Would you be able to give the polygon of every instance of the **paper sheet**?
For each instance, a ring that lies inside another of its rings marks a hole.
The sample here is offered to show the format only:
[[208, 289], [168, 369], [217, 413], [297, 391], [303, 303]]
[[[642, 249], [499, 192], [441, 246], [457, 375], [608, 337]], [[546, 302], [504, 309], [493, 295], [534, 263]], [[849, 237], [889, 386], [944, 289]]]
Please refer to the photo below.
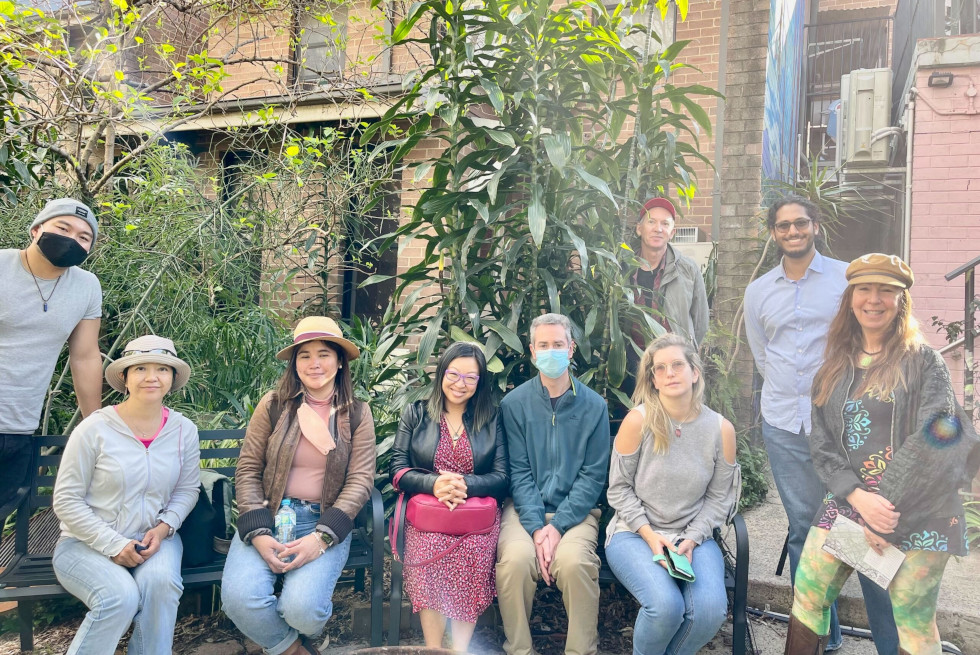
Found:
[[904, 559], [906, 554], [890, 544], [885, 548], [882, 555], [878, 555], [867, 542], [863, 527], [857, 523], [843, 516], [838, 515], [823, 547], [824, 550], [861, 573], [886, 590]]

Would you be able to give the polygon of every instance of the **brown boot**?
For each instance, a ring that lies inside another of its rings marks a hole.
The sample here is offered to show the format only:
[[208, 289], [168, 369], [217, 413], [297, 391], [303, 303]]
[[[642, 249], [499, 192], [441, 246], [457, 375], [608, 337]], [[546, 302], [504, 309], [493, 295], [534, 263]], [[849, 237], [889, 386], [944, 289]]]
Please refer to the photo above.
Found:
[[818, 636], [804, 624], [791, 614], [789, 621], [789, 626], [784, 655], [823, 655], [824, 651], [829, 639], [829, 635]]

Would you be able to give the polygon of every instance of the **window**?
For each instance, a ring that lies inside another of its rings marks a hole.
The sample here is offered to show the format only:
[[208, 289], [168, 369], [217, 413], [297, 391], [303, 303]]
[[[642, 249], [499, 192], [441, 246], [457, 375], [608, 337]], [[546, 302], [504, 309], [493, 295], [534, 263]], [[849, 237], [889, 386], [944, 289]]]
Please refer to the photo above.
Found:
[[[649, 42], [647, 52], [651, 55], [664, 49], [675, 41], [676, 10], [675, 3], [670, 3], [666, 15], [662, 15], [655, 2], [650, 2], [645, 10], [641, 13], [633, 14], [632, 19], [635, 26], [641, 28], [643, 32], [635, 31], [623, 40], [624, 45], [635, 52], [638, 57], [643, 57], [645, 42]], [[650, 31], [648, 21], [652, 21], [653, 34], [660, 38], [659, 42], [654, 38], [649, 37]], [[617, 7], [618, 3], [607, 3], [606, 7], [611, 12]], [[629, 15], [624, 11], [624, 19], [628, 19]]]
[[303, 5], [298, 9], [297, 24], [299, 32], [297, 40], [298, 49], [297, 56], [298, 63], [297, 81], [304, 85], [314, 85], [327, 83], [342, 74], [346, 61], [347, 19], [348, 9], [343, 4], [322, 3]]

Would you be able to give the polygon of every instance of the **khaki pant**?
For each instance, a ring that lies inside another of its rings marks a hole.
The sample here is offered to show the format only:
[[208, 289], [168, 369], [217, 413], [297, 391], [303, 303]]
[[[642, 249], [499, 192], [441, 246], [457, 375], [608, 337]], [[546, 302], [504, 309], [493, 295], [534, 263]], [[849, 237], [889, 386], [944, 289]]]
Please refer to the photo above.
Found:
[[[599, 511], [595, 509], [583, 522], [571, 528], [562, 536], [550, 568], [550, 573], [562, 595], [568, 619], [568, 630], [565, 651], [566, 655], [595, 655], [597, 648], [597, 628], [599, 593], [598, 576], [600, 561], [596, 553]], [[521, 523], [511, 500], [504, 505], [497, 551], [496, 580], [499, 609], [504, 626], [505, 638], [504, 649], [507, 655], [530, 655], [534, 654], [529, 624], [535, 590], [540, 577], [533, 540]], [[546, 522], [554, 516], [547, 513]]]

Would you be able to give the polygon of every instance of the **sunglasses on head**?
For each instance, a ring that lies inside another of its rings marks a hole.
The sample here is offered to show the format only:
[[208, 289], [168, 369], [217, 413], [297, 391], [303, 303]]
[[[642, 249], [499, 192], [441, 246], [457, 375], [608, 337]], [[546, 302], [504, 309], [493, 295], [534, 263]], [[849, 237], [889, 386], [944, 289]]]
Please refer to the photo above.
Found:
[[175, 353], [167, 349], [163, 348], [154, 348], [156, 349], [138, 350], [128, 350], [123, 352], [123, 357], [127, 356], [143, 354], [155, 354], [168, 355], [176, 357]]

